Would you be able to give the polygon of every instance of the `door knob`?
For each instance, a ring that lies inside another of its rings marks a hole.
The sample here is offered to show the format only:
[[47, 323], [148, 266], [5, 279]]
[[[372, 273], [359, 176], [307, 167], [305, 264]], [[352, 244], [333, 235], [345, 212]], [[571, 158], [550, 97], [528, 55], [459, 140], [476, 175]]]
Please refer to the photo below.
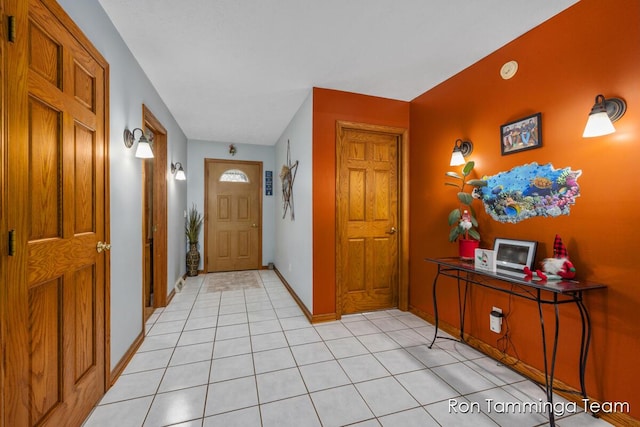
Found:
[[252, 228], [258, 228], [258, 225], [254, 223], [254, 224], [251, 225]]
[[394, 227], [393, 227], [389, 230], [391, 231], [387, 231], [386, 234], [390, 234], [391, 235], [396, 233], [397, 231], [398, 230]]
[[96, 246], [96, 249], [98, 253], [101, 253], [103, 251], [107, 251], [111, 249], [111, 245], [105, 242], [104, 243], [100, 241], [99, 241]]

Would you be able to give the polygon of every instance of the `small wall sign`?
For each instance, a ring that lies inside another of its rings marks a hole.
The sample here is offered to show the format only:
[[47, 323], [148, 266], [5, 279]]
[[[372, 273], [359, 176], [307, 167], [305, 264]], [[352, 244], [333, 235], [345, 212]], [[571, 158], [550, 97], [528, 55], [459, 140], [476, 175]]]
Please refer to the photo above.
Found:
[[273, 171], [265, 171], [265, 195], [268, 196], [272, 196], [273, 194]]

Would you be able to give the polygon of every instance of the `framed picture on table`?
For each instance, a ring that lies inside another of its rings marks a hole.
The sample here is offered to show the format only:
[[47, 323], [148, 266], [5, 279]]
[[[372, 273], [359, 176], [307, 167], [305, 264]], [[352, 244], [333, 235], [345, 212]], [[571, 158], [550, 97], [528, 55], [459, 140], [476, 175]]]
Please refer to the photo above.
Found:
[[474, 255], [474, 266], [476, 269], [489, 271], [496, 273], [496, 252], [492, 250], [483, 249], [477, 248]]

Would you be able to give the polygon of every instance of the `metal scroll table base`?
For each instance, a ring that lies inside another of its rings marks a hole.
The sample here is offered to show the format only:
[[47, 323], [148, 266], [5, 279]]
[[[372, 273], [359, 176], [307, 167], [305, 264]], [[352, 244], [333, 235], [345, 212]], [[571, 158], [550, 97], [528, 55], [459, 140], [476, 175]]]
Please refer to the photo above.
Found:
[[[565, 304], [575, 304], [580, 314], [581, 324], [581, 341], [579, 357], [580, 394], [587, 400], [585, 380], [586, 365], [591, 337], [591, 322], [589, 314], [583, 300], [583, 292], [588, 290], [603, 289], [605, 285], [572, 281], [545, 282], [513, 278], [505, 275], [475, 269], [471, 263], [464, 262], [457, 258], [426, 259], [426, 261], [437, 264], [438, 271], [434, 279], [432, 288], [434, 309], [435, 327], [434, 336], [429, 348], [433, 346], [437, 338], [458, 340], [455, 338], [438, 336], [439, 319], [436, 292], [438, 280], [441, 276], [454, 278], [457, 284], [458, 308], [460, 319], [460, 340], [465, 343], [464, 330], [466, 309], [469, 287], [473, 285], [484, 287], [533, 301], [537, 303], [541, 333], [545, 381], [543, 385], [549, 408], [549, 421], [551, 426], [555, 426], [555, 418], [553, 402], [554, 381], [560, 324], [559, 306]], [[553, 305], [554, 319], [554, 331], [553, 342], [550, 354], [547, 342], [547, 332], [545, 326], [542, 305]], [[498, 285], [496, 281], [510, 286]]]

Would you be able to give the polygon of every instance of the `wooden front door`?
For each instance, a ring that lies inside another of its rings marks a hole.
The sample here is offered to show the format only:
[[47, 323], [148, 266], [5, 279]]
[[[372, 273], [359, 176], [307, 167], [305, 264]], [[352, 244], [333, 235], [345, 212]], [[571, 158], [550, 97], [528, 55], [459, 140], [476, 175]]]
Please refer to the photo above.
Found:
[[399, 185], [399, 150], [402, 131], [373, 126], [338, 123], [337, 130], [337, 287], [338, 314], [343, 314], [398, 307], [399, 261], [399, 207], [398, 203]]
[[7, 1], [7, 13], [16, 17], [16, 39], [7, 45], [7, 144], [7, 229], [12, 231], [14, 241], [6, 259], [7, 285], [2, 294], [5, 360], [4, 365], [4, 426], [79, 426], [104, 393], [108, 361], [105, 337], [108, 287], [108, 250], [96, 251], [108, 238], [107, 153], [106, 91], [109, 66], [55, 2], [47, 0]]
[[205, 160], [205, 235], [206, 271], [210, 272], [261, 269], [261, 228], [262, 216], [261, 212], [262, 170], [262, 163], [237, 161]]

